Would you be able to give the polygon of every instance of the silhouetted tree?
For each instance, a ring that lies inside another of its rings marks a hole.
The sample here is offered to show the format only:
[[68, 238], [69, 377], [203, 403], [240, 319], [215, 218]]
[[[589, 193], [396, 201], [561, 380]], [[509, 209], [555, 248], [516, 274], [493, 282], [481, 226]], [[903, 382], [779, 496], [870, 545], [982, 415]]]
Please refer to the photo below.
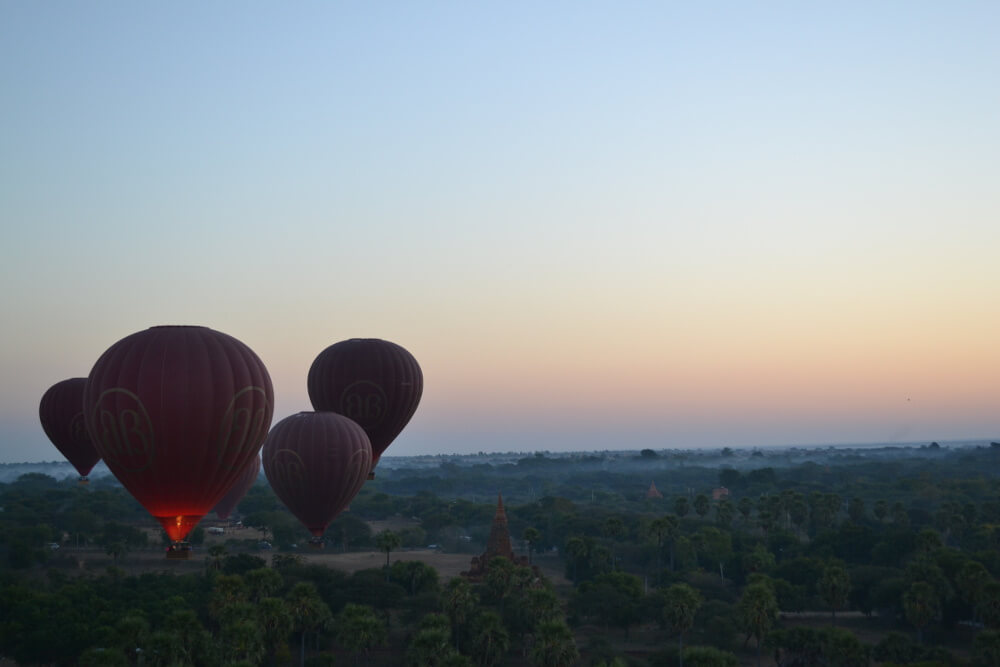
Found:
[[687, 584], [674, 584], [665, 592], [664, 618], [668, 628], [672, 633], [676, 633], [678, 637], [678, 648], [679, 666], [683, 667], [683, 636], [693, 626], [696, 614], [702, 602], [701, 594]]

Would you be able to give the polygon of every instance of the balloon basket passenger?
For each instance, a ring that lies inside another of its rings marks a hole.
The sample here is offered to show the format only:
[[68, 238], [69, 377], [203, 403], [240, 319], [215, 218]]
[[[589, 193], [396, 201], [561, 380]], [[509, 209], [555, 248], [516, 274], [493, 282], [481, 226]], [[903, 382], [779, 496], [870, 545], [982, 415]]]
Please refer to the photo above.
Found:
[[189, 559], [193, 549], [190, 543], [185, 541], [173, 542], [167, 549], [166, 556], [169, 559]]

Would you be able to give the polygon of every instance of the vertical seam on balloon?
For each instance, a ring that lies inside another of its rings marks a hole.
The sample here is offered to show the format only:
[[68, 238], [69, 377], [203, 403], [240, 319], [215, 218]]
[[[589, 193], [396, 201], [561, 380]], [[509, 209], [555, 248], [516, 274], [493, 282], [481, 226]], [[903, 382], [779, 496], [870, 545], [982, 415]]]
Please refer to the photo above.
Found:
[[[220, 373], [215, 371], [217, 362], [214, 357], [218, 352], [217, 348], [221, 347], [219, 338], [221, 334], [210, 329], [205, 329], [205, 335], [199, 335], [198, 340], [204, 356], [205, 371], [208, 380], [207, 385], [208, 394], [205, 399], [207, 405], [218, 406], [217, 390]], [[204, 485], [204, 493], [209, 497], [215, 497], [214, 481], [209, 476], [208, 471], [212, 469], [211, 462], [213, 455], [213, 443], [218, 427], [216, 423], [218, 415], [215, 415], [204, 425], [208, 432], [207, 443], [199, 450], [197, 475], [200, 484]], [[218, 475], [217, 467], [214, 476]], [[226, 369], [231, 366], [227, 362]]]
[[[133, 388], [136, 396], [142, 397], [144, 393], [142, 383], [146, 364], [151, 361], [149, 351], [150, 346], [161, 353], [159, 376], [160, 382], [155, 388], [159, 402], [156, 413], [158, 419], [164, 412], [163, 367], [166, 363], [165, 345], [156, 346], [152, 344], [163, 335], [158, 331], [152, 328], [153, 334], [148, 338], [139, 338], [129, 337], [129, 354], [134, 350], [139, 350], [139, 362], [136, 366]], [[154, 495], [145, 497], [140, 503], [144, 505], [153, 503], [150, 498], [163, 498], [161, 479], [158, 471], [157, 458], [162, 459], [162, 453], [156, 449], [170, 449], [160, 422], [149, 427], [154, 434], [153, 460], [148, 469], [148, 473], [152, 479]], [[129, 368], [128, 364], [123, 364], [122, 368]], [[156, 435], [163, 436], [156, 439]]]

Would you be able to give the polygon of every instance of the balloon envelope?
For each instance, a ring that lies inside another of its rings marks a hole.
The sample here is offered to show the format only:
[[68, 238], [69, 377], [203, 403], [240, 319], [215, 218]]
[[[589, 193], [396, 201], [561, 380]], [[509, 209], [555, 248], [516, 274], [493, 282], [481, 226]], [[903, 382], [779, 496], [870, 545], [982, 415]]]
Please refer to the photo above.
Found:
[[74, 467], [81, 477], [86, 477], [101, 458], [91, 439], [86, 427], [83, 406], [84, 389], [87, 382], [86, 378], [72, 378], [56, 383], [44, 393], [40, 402], [39, 411], [40, 422], [46, 435], [63, 455]]
[[315, 410], [337, 412], [355, 421], [367, 432], [372, 448], [374, 465], [385, 450], [404, 428], [418, 407], [423, 387], [422, 371], [415, 358], [400, 345], [380, 339], [349, 339], [329, 346], [316, 357], [309, 370], [307, 384], [310, 400]]
[[224, 496], [250, 460], [257, 455], [271, 420], [273, 408], [272, 384], [264, 364], [251, 349], [233, 337], [205, 327], [171, 326], [155, 327], [128, 336], [111, 346], [96, 362], [90, 374], [84, 394], [85, 417], [91, 437], [110, 470], [133, 496], [159, 521], [173, 541], [182, 540], [205, 514]]
[[215, 514], [221, 519], [227, 519], [256, 481], [261, 468], [261, 459], [259, 455], [253, 458], [245, 467], [233, 485], [223, 498], [214, 507]]
[[267, 478], [277, 496], [315, 537], [321, 536], [330, 522], [351, 502], [363, 485], [371, 466], [372, 453], [368, 437], [359, 425], [347, 418], [332, 412], [301, 412], [281, 420], [273, 427], [263, 446], [262, 461]]

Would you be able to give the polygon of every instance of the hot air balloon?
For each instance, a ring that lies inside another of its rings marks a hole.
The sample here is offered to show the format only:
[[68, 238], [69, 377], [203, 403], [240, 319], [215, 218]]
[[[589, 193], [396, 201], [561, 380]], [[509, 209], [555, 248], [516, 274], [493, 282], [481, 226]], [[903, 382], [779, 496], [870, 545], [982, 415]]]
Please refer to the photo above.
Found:
[[237, 480], [223, 498], [215, 505], [214, 510], [218, 518], [227, 519], [256, 481], [261, 468], [261, 459], [259, 455], [253, 458], [244, 468]]
[[47, 436], [63, 455], [78, 471], [80, 484], [87, 484], [90, 471], [101, 458], [90, 438], [86, 428], [83, 409], [83, 400], [86, 378], [72, 378], [56, 383], [43, 394], [39, 408], [39, 415], [42, 427]]
[[266, 476], [277, 496], [314, 536], [309, 543], [315, 547], [322, 547], [321, 538], [328, 525], [355, 497], [363, 485], [371, 466], [372, 452], [368, 436], [356, 422], [334, 412], [301, 412], [279, 421], [267, 436], [262, 451], [262, 461]]
[[90, 373], [84, 394], [84, 409], [87, 426], [96, 447], [111, 471], [126, 488], [161, 524], [174, 543], [168, 556], [190, 549], [183, 539], [229, 490], [247, 464], [258, 453], [272, 419], [273, 393], [270, 377], [263, 363], [249, 347], [229, 335], [201, 326], [163, 326], [137, 332], [115, 343], [98, 359]]
[[307, 387], [312, 406], [318, 411], [332, 411], [346, 416], [360, 424], [368, 435], [372, 446], [374, 468], [381, 455], [408, 423], [419, 404], [423, 387], [423, 376], [417, 361], [408, 351], [395, 343], [378, 339], [350, 339], [333, 344], [322, 351], [313, 362], [308, 372]]

